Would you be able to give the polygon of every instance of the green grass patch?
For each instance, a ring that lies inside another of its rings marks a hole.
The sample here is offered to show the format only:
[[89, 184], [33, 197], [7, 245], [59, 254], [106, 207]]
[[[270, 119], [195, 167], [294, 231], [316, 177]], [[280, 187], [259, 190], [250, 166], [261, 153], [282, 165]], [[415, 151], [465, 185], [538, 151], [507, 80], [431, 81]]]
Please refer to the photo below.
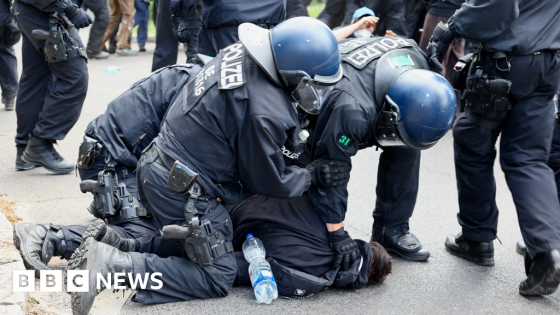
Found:
[[317, 18], [317, 17], [323, 9], [324, 9], [325, 5], [324, 3], [320, 3], [314, 4], [312, 3], [307, 7], [308, 13], [310, 17]]

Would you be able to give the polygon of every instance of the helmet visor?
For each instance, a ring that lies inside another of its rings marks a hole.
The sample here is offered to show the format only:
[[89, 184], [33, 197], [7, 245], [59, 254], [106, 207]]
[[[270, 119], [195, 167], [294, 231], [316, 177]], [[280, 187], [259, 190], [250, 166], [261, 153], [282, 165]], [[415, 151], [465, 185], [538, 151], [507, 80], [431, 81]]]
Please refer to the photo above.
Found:
[[374, 130], [374, 135], [375, 139], [380, 146], [385, 147], [395, 146], [408, 147], [419, 150], [428, 149], [437, 143], [437, 141], [424, 145], [416, 143], [408, 135], [401, 120], [401, 114], [398, 106], [387, 94], [385, 98], [386, 102], [385, 105], [377, 117]]
[[292, 95], [293, 98], [303, 110], [310, 114], [315, 115], [319, 113], [321, 108], [330, 95], [336, 83], [342, 78], [343, 74], [342, 67], [340, 66], [338, 71], [335, 75], [328, 77], [317, 75], [312, 79], [303, 71], [298, 71], [290, 74], [286, 72], [281, 71], [282, 76], [288, 84], [288, 86], [297, 84], [296, 88], [293, 90]]

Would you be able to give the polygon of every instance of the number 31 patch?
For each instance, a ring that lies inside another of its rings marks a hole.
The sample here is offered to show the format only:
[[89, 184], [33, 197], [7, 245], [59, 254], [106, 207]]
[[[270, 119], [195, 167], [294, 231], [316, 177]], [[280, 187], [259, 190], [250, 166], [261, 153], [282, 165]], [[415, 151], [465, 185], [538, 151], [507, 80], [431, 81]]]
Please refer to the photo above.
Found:
[[346, 147], [350, 146], [352, 142], [352, 139], [346, 135], [345, 135], [341, 132], [338, 133], [336, 143], [341, 146]]

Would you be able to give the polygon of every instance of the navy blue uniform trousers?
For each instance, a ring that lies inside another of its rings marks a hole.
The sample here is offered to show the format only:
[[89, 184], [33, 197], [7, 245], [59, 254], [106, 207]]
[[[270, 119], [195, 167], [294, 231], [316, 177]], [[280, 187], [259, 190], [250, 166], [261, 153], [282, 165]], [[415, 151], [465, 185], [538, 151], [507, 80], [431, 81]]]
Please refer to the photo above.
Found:
[[[495, 145], [498, 137], [501, 133], [500, 150], [500, 162], [516, 207], [521, 231], [531, 259], [554, 248], [560, 248], [560, 206], [553, 172], [547, 164], [549, 156], [555, 123], [553, 97], [560, 84], [560, 52], [552, 51], [545, 51], [535, 55], [516, 56], [508, 55], [511, 62], [511, 72], [497, 71], [501, 77], [512, 81], [511, 93], [514, 103], [512, 111], [490, 111], [483, 115], [484, 118], [501, 123], [500, 128], [492, 130], [481, 127], [474, 123], [462, 113], [453, 127], [455, 162], [460, 211], [458, 217], [464, 237], [473, 241], [490, 241], [496, 238], [498, 217], [498, 210], [495, 199], [496, 189], [493, 167], [497, 152]], [[474, 67], [484, 65], [485, 52], [471, 68], [471, 75]], [[503, 69], [508, 68], [504, 60], [500, 60], [498, 65]]]
[[[178, 54], [178, 45], [179, 43], [172, 33], [173, 27], [173, 23], [171, 17], [171, 0], [157, 0], [157, 17], [154, 21], [156, 25], [156, 46], [153, 57], [152, 66], [152, 71], [156, 70], [169, 65], [177, 64]], [[200, 17], [195, 9], [194, 9], [189, 12], [189, 23], [191, 34], [190, 42], [186, 45], [185, 52], [187, 56], [186, 60], [196, 57], [197, 49], [198, 34], [200, 30], [201, 24]]]
[[389, 236], [404, 234], [409, 231], [409, 220], [413, 213], [417, 198], [418, 192], [420, 160], [421, 151], [403, 147], [393, 147], [384, 149], [380, 156], [377, 181], [376, 194], [377, 195], [376, 204], [373, 214], [374, 221], [373, 226], [373, 230], [380, 234], [384, 232]]
[[[154, 236], [147, 241], [140, 240], [142, 253], [131, 253], [134, 273], [142, 274], [160, 272], [162, 276], [163, 287], [158, 290], [138, 290], [132, 301], [148, 304], [173, 302], [226, 296], [236, 277], [237, 267], [235, 257], [232, 252], [214, 262], [212, 266], [202, 268], [184, 256], [181, 244], [175, 240], [166, 240], [159, 236]], [[142, 203], [150, 212], [157, 223], [159, 229], [168, 224], [181, 224], [185, 223], [184, 210], [185, 205], [188, 200], [188, 195], [174, 195], [167, 186], [167, 179], [169, 175], [169, 170], [159, 163], [157, 152], [146, 151], [142, 156], [138, 164], [137, 173], [137, 178], [139, 185], [139, 192]], [[196, 207], [202, 218], [210, 221], [215, 229], [223, 234], [226, 241], [232, 242], [233, 236], [233, 230], [230, 216], [224, 206], [215, 199], [208, 198], [203, 194], [197, 199]]]
[[[47, 63], [43, 51], [44, 41], [32, 39], [32, 31], [37, 29], [48, 30], [48, 25], [49, 14], [39, 10], [35, 7], [26, 5], [16, 0], [13, 5], [18, 24], [22, 31], [22, 62], [23, 68], [20, 80], [16, 104], [17, 124], [16, 145], [26, 145], [30, 134], [36, 137], [48, 140], [62, 140], [79, 118], [86, 95], [88, 83], [87, 59], [81, 58], [55, 63]], [[70, 35], [82, 48], [83, 45], [77, 30], [71, 23], [67, 31]]]

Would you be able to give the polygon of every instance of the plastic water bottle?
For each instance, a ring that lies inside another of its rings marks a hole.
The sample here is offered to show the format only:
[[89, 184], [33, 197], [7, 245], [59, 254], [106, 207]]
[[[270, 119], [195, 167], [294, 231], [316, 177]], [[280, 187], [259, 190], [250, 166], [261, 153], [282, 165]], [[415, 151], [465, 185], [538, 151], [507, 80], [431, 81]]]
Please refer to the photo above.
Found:
[[106, 73], [110, 74], [117, 73], [121, 70], [120, 68], [116, 66], [111, 66], [113, 67], [107, 67], [106, 69]]
[[271, 304], [272, 300], [277, 299], [278, 295], [277, 285], [271, 270], [270, 264], [265, 260], [266, 251], [262, 242], [251, 234], [248, 234], [243, 246], [243, 251], [245, 259], [250, 263], [249, 270], [249, 274], [256, 298], [259, 303]]

